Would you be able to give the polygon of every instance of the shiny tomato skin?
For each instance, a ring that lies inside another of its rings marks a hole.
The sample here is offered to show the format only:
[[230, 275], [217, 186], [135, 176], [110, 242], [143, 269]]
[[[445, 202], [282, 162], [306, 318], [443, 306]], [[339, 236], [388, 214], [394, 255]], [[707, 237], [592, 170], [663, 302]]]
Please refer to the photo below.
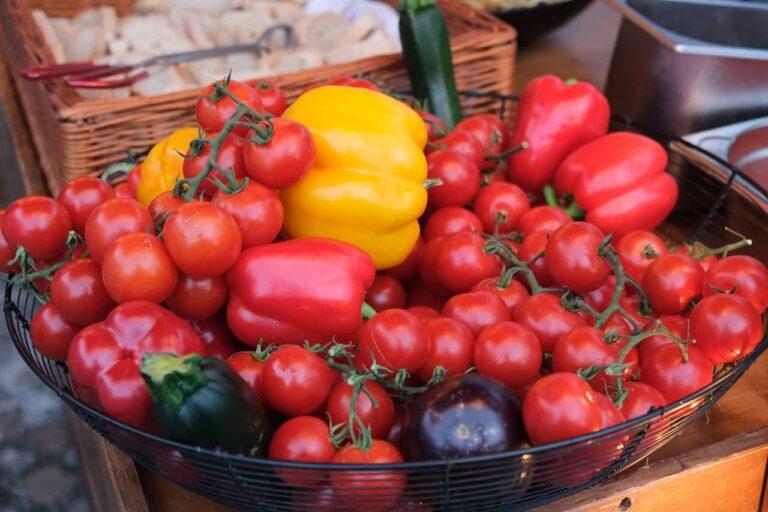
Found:
[[127, 199], [136, 199], [136, 195], [132, 194], [127, 183], [118, 183], [113, 189], [116, 198]]
[[152, 219], [156, 221], [162, 219], [162, 217], [167, 216], [176, 211], [184, 202], [182, 198], [178, 197], [171, 191], [166, 191], [155, 197], [148, 206], [147, 209]]
[[675, 315], [683, 312], [696, 297], [701, 296], [704, 271], [699, 262], [689, 255], [678, 253], [669, 253], [652, 261], [646, 269], [642, 285], [647, 295], [654, 312], [664, 315]]
[[560, 338], [566, 333], [585, 324], [584, 320], [576, 314], [565, 309], [557, 296], [546, 293], [531, 296], [523, 301], [518, 307], [513, 318], [514, 321], [524, 325], [533, 331], [542, 346], [543, 352], [551, 354]]
[[[328, 463], [332, 461], [337, 451], [330, 440], [330, 428], [326, 422], [316, 417], [303, 415], [292, 418], [285, 422], [275, 431], [269, 445], [268, 454], [269, 459], [296, 462]], [[286, 484], [298, 486], [305, 485], [316, 485], [323, 481], [324, 472], [320, 471], [316, 472], [298, 469], [292, 469], [278, 468], [277, 473]]]
[[510, 312], [503, 300], [496, 293], [485, 291], [457, 294], [448, 300], [442, 310], [444, 316], [458, 320], [468, 327], [474, 336], [478, 336], [486, 327], [510, 320]]
[[[689, 320], [685, 316], [679, 315], [661, 315], [658, 319], [666, 329], [684, 341], [689, 341]], [[656, 347], [674, 342], [669, 337], [662, 335], [655, 335], [641, 341], [638, 347], [640, 360], [642, 361], [649, 357]]]
[[261, 79], [254, 86], [261, 103], [266, 111], [273, 116], [278, 117], [283, 114], [287, 107], [287, 101], [285, 93], [279, 86], [268, 80]]
[[600, 287], [606, 280], [610, 271], [610, 266], [598, 253], [599, 248], [605, 236], [597, 227], [585, 222], [574, 222], [563, 225], [552, 233], [546, 247], [545, 254], [545, 261], [548, 272], [555, 284], [564, 286], [578, 293], [585, 293]]
[[620, 410], [627, 420], [633, 419], [645, 415], [653, 409], [657, 409], [665, 406], [668, 402], [661, 393], [650, 385], [640, 382], [626, 382], [624, 385], [629, 394], [624, 401]]
[[125, 183], [127, 184], [128, 190], [130, 194], [129, 198], [136, 199], [137, 195], [138, 185], [141, 179], [141, 164], [137, 163], [128, 173]]
[[275, 193], [259, 183], [249, 182], [242, 190], [232, 195], [228, 195], [221, 191], [216, 192], [211, 202], [220, 207], [231, 215], [239, 227], [242, 234], [242, 245], [243, 249], [271, 243], [278, 237], [283, 222], [284, 212], [282, 204]]
[[[2, 230], [0, 229], [0, 272], [10, 273], [18, 271], [18, 264], [9, 265], [9, 262], [13, 260], [15, 255], [15, 250], [7, 241], [2, 233]], [[0, 210], [0, 227], [2, 226], [2, 219], [5, 211]]]
[[149, 213], [140, 203], [132, 199], [115, 198], [102, 203], [93, 210], [86, 223], [84, 238], [89, 254], [97, 264], [101, 264], [109, 245], [123, 235], [129, 233], [154, 233], [154, 226]]
[[224, 274], [236, 261], [242, 248], [242, 234], [237, 224], [231, 215], [222, 208], [211, 203], [195, 201], [181, 205], [166, 222], [163, 229], [163, 240], [170, 256], [181, 272], [198, 279]]
[[749, 300], [758, 313], [763, 314], [768, 307], [768, 268], [761, 262], [753, 257], [742, 255], [736, 255], [723, 258], [712, 264], [706, 273], [703, 288], [704, 296], [715, 294], [720, 290], [727, 293], [732, 290], [735, 295], [742, 296]]
[[425, 225], [423, 233], [424, 239], [428, 241], [432, 239], [463, 231], [478, 233], [483, 233], [483, 226], [477, 215], [468, 209], [456, 206], [450, 206], [436, 209], [429, 217]]
[[499, 286], [499, 278], [489, 278], [475, 284], [470, 291], [487, 291], [497, 294], [504, 302], [512, 316], [521, 302], [528, 297], [529, 293], [523, 284], [516, 280], [511, 280], [505, 289]]
[[[353, 503], [358, 500], [366, 510], [390, 510], [398, 503], [406, 483], [406, 473], [395, 470], [363, 472], [353, 471], [333, 471], [330, 478], [332, 488], [344, 503]], [[353, 445], [346, 445], [339, 450], [333, 460], [333, 464], [393, 464], [403, 462], [403, 456], [397, 448], [385, 440], [374, 439], [370, 447], [365, 451]]]
[[364, 78], [354, 77], [347, 75], [340, 75], [326, 82], [326, 85], [332, 85], [368, 89], [377, 92], [381, 91], [380, 87], [373, 82]]
[[274, 118], [272, 122], [274, 130], [269, 141], [263, 144], [254, 140], [255, 132], [251, 132], [247, 135], [243, 149], [243, 155], [247, 172], [252, 179], [265, 186], [274, 189], [280, 189], [289, 187], [296, 183], [310, 171], [314, 165], [316, 152], [316, 146], [308, 129], [299, 123], [288, 119]]
[[[380, 439], [386, 437], [393, 423], [395, 415], [395, 405], [385, 389], [375, 381], [369, 381], [364, 384], [364, 390], [359, 394], [355, 410], [358, 416], [366, 426], [370, 428], [372, 437]], [[332, 388], [325, 406], [325, 412], [332, 424], [346, 424], [349, 420], [353, 387], [345, 382], [338, 382]], [[374, 406], [369, 394], [373, 396], [379, 407]], [[357, 432], [360, 428], [355, 426]]]
[[2, 233], [9, 246], [15, 251], [17, 247], [24, 247], [28, 255], [35, 260], [44, 260], [54, 258], [64, 252], [66, 242], [69, 232], [72, 228], [72, 222], [64, 206], [52, 198], [44, 196], [27, 196], [16, 200], [8, 206], [2, 217]]
[[584, 295], [584, 301], [598, 312], [604, 311], [608, 306], [612, 297], [616, 284], [615, 276], [611, 275], [606, 280], [603, 285], [585, 294]]
[[89, 258], [71, 260], [56, 272], [52, 281], [50, 289], [51, 300], [66, 321], [72, 325], [85, 326], [103, 320], [116, 305], [108, 295], [103, 283], [100, 267]]
[[115, 240], [106, 251], [101, 268], [103, 282], [109, 296], [118, 304], [134, 300], [144, 300], [159, 304], [166, 300], [174, 290], [178, 279], [178, 271], [160, 239], [150, 233], [128, 233]]
[[652, 261], [668, 252], [665, 244], [663, 240], [652, 232], [643, 230], [636, 230], [623, 235], [616, 243], [615, 247], [620, 261], [625, 272], [641, 284], [645, 273], [645, 270]]
[[447, 128], [445, 122], [436, 115], [426, 111], [418, 109], [415, 110], [423, 120], [427, 131], [429, 141], [432, 142], [445, 135]]
[[514, 389], [521, 389], [538, 378], [542, 362], [542, 353], [541, 344], [530, 329], [520, 324], [509, 321], [490, 326], [483, 330], [478, 337], [474, 349], [474, 365], [479, 373], [495, 379]]
[[384, 270], [382, 274], [395, 278], [403, 284], [411, 283], [419, 274], [419, 261], [424, 242], [423, 238], [420, 236], [416, 241], [410, 252], [404, 261], [394, 267]]
[[432, 378], [435, 368], [439, 366], [445, 369], [447, 376], [461, 374], [469, 370], [473, 363], [473, 352], [475, 340], [471, 332], [463, 323], [451, 318], [442, 317], [438, 316], [424, 322], [430, 341], [430, 349], [426, 362], [417, 370], [415, 375], [421, 382], [426, 383]]
[[[461, 121], [455, 126], [454, 131], [458, 132], [463, 131], [470, 133], [481, 143], [485, 155], [495, 155], [500, 153], [506, 149], [508, 144], [508, 129], [503, 120], [497, 116], [485, 113], [487, 114], [478, 114], [467, 117]], [[493, 164], [494, 160], [486, 160], [486, 164]]]
[[469, 203], [477, 194], [480, 188], [480, 170], [476, 163], [463, 154], [451, 149], [433, 151], [427, 158], [428, 168], [428, 178], [441, 180], [442, 184], [431, 187], [428, 191], [428, 203], [437, 208], [449, 206], [463, 206]]
[[[246, 176], [243, 154], [244, 141], [233, 133], [224, 139], [219, 148], [216, 160], [216, 165], [231, 176], [240, 181]], [[184, 159], [182, 169], [184, 178], [194, 178], [204, 172], [212, 151], [211, 145], [206, 143], [201, 145], [199, 153], [195, 156], [189, 156]], [[209, 199], [219, 190], [216, 180], [226, 184], [230, 182], [229, 178], [224, 176], [218, 169], [213, 168], [199, 186], [197, 196]], [[219, 133], [211, 133], [206, 136], [212, 140], [218, 137]]]
[[252, 390], [262, 401], [266, 406], [266, 396], [262, 386], [261, 374], [265, 363], [257, 358], [255, 352], [247, 351], [240, 351], [234, 353], [227, 357], [226, 362], [239, 374]]
[[483, 146], [472, 134], [454, 130], [442, 138], [434, 141], [433, 145], [440, 150], [446, 149], [456, 151], [464, 155], [470, 160], [480, 169], [484, 161], [483, 152]]
[[[549, 241], [549, 234], [542, 231], [532, 233], [524, 238], [518, 249], [517, 254], [518, 258], [528, 263], [528, 267], [532, 270], [538, 284], [542, 286], [550, 286], [553, 281], [548, 269], [544, 255]], [[518, 273], [516, 277], [521, 280], [524, 284], [528, 284], [526, 279], [522, 273]]]
[[355, 363], [356, 368], [361, 369], [370, 368], [374, 361], [394, 372], [403, 368], [410, 373], [414, 372], [426, 362], [429, 354], [429, 335], [424, 325], [413, 315], [402, 309], [389, 309], [376, 315], [365, 324], [360, 335]]
[[485, 239], [476, 233], [466, 232], [461, 232], [448, 235], [442, 238], [434, 259], [436, 277], [445, 288], [455, 293], [467, 292], [476, 284], [485, 279], [500, 275], [501, 269], [501, 260], [496, 256], [488, 253], [484, 250]]
[[62, 188], [57, 197], [57, 201], [62, 204], [67, 211], [71, 220], [73, 229], [82, 236], [84, 232], [87, 219], [91, 212], [100, 204], [115, 197], [115, 192], [106, 182], [95, 177], [83, 176], [68, 181]]
[[760, 315], [746, 298], [732, 294], [720, 293], [706, 297], [696, 304], [689, 315], [691, 336], [696, 342], [696, 347], [702, 351], [714, 365], [735, 361], [747, 355], [755, 348], [762, 338], [764, 333], [762, 321]]
[[268, 357], [261, 375], [263, 392], [272, 408], [289, 416], [307, 415], [321, 407], [325, 402], [330, 392], [334, 379], [332, 370], [322, 358], [303, 348], [291, 345], [283, 345]]
[[193, 328], [203, 342], [205, 349], [204, 357], [216, 357], [225, 361], [231, 355], [238, 351], [243, 349], [243, 345], [238, 342], [227, 326], [226, 320], [223, 314], [219, 314], [202, 320], [198, 320], [190, 322]]
[[365, 302], [371, 306], [378, 312], [390, 309], [403, 309], [406, 305], [406, 293], [401, 283], [392, 277], [384, 275], [380, 275], [376, 277], [366, 293]]
[[427, 321], [441, 317], [440, 313], [435, 309], [430, 307], [424, 306], [413, 306], [406, 309], [406, 310], [413, 315], [423, 323], [426, 323]]
[[[441, 296], [447, 296], [450, 292], [442, 283], [436, 272], [436, 259], [444, 237], [438, 237], [430, 240], [425, 243], [420, 252], [418, 265], [419, 275], [424, 284], [436, 295]], [[410, 302], [407, 305], [417, 305]], [[420, 305], [430, 305], [428, 304], [417, 304]]]
[[574, 373], [552, 373], [536, 381], [527, 392], [523, 404], [523, 421], [529, 437], [535, 445], [551, 443], [595, 432], [603, 428], [603, 419], [596, 393], [589, 384]]
[[79, 331], [78, 327], [67, 322], [52, 302], [48, 302], [35, 312], [30, 323], [30, 337], [33, 345], [44, 357], [65, 362], [72, 339]]
[[573, 222], [572, 218], [560, 208], [543, 204], [542, 206], [536, 206], [524, 212], [520, 218], [518, 224], [517, 229], [525, 237], [535, 232], [542, 232], [549, 233], [553, 232], [563, 225]]
[[520, 219], [530, 208], [530, 202], [525, 192], [519, 187], [511, 183], [503, 182], [489, 185], [483, 188], [478, 194], [473, 204], [473, 209], [482, 222], [485, 232], [492, 234], [505, 234], [517, 229]]
[[[215, 85], [211, 84], [204, 88], [197, 100], [195, 107], [195, 113], [198, 123], [202, 129], [209, 133], [220, 132], [228, 120], [234, 115], [238, 108], [238, 104], [231, 97], [224, 97], [217, 100], [211, 98], [215, 95]], [[231, 93], [252, 110], [258, 113], [265, 113], [257, 92], [254, 88], [244, 83], [230, 80], [227, 87]], [[248, 129], [243, 127], [234, 127], [233, 132], [242, 136]]]
[[223, 308], [227, 301], [229, 289], [225, 274], [208, 278], [196, 279], [184, 274], [179, 274], [176, 286], [165, 302], [166, 306], [179, 317], [191, 320], [202, 320], [210, 317]]
[[705, 354], [693, 345], [687, 345], [688, 362], [683, 362], [680, 350], [676, 344], [667, 344], [658, 347], [645, 359], [641, 361], [640, 380], [656, 389], [671, 403], [695, 392], [711, 383], [713, 379], [713, 372], [714, 368]]

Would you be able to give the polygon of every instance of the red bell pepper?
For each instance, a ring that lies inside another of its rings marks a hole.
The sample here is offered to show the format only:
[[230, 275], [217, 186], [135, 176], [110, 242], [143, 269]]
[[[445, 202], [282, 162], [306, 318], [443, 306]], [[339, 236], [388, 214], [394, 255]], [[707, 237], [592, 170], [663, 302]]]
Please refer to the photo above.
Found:
[[227, 276], [231, 289], [227, 310], [227, 319], [232, 332], [243, 342], [255, 346], [261, 341], [277, 344], [330, 341], [334, 336], [338, 339], [354, 335], [362, 325], [361, 310], [366, 291], [375, 277], [375, 266], [368, 255], [350, 244], [329, 239], [305, 238], [254, 247], [243, 251]]
[[104, 412], [111, 417], [135, 427], [147, 430], [155, 430], [151, 410], [152, 400], [140, 373], [141, 359], [145, 353], [170, 353], [178, 356], [194, 353], [204, 355], [205, 349], [203, 342], [191, 325], [159, 305], [145, 301], [130, 301], [117, 306], [104, 321], [86, 327], [73, 338], [67, 358], [67, 363], [75, 393], [86, 403]]
[[[617, 132], [604, 136], [577, 149], [557, 169], [553, 183], [558, 193], [572, 195], [577, 206], [586, 211], [586, 220], [594, 224], [604, 232], [618, 236], [634, 230], [651, 230], [658, 226], [672, 210], [678, 197], [678, 189], [675, 181], [665, 170], [668, 159], [666, 150], [656, 141], [645, 136], [629, 132]], [[546, 195], [550, 205], [554, 202], [552, 194], [547, 191]]]
[[545, 184], [549, 183], [560, 163], [577, 148], [605, 134], [608, 128], [610, 111], [606, 98], [592, 85], [584, 82], [568, 83], [552, 75], [545, 75], [531, 81], [525, 88], [522, 94], [509, 147], [517, 147], [527, 142], [527, 148], [512, 155], [508, 162], [509, 179], [528, 191], [539, 192]]

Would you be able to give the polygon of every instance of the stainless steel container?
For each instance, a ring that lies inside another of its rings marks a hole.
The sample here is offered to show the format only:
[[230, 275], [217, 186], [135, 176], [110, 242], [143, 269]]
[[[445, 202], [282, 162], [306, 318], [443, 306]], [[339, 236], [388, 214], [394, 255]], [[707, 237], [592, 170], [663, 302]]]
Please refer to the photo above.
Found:
[[619, 33], [606, 86], [606, 93], [615, 114], [625, 115], [665, 132], [680, 135], [768, 114], [768, 3], [713, 0], [605, 0], [624, 15]]

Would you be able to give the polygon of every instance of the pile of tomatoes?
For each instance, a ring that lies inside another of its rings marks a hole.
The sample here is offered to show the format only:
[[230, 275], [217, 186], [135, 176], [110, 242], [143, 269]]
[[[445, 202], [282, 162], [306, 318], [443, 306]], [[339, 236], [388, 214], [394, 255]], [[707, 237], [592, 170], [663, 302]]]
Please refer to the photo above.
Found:
[[[579, 172], [573, 170], [588, 145], [607, 137], [607, 111], [594, 88], [579, 86], [586, 109], [564, 112], [574, 89], [541, 98], [526, 88], [516, 130], [492, 114], [471, 115], [448, 132], [440, 119], [421, 111], [428, 131], [429, 206], [422, 219], [422, 234], [407, 259], [396, 267], [378, 273], [366, 293], [365, 302], [375, 310], [354, 337], [318, 344], [247, 347], [233, 336], [223, 313], [231, 289], [250, 276], [229, 272], [245, 249], [274, 243], [280, 236], [284, 213], [276, 190], [293, 184], [313, 166], [314, 148], [311, 135], [301, 124], [279, 118], [287, 102], [277, 86], [255, 88], [231, 81], [230, 92], [256, 112], [272, 114], [269, 143], [253, 144], [253, 133], [236, 129], [219, 146], [218, 167], [187, 203], [173, 191], [160, 195], [146, 208], [133, 199], [140, 173], [138, 165], [116, 189], [97, 177], [81, 177], [66, 183], [56, 199], [36, 195], [19, 199], [1, 213], [0, 270], [17, 275], [44, 303], [30, 322], [32, 342], [44, 356], [67, 362], [80, 398], [129, 424], [152, 431], [151, 401], [139, 371], [140, 355], [154, 351], [224, 358], [263, 403], [276, 427], [266, 455], [281, 460], [330, 463], [384, 463], [416, 458], [401, 444], [404, 437], [415, 435], [411, 410], [425, 411], [419, 396], [472, 372], [496, 383], [517, 405], [523, 426], [518, 441], [545, 444], [599, 431], [682, 398], [711, 383], [716, 365], [733, 362], [750, 353], [763, 337], [762, 315], [768, 307], [768, 268], [753, 257], [725, 254], [750, 243], [746, 239], [719, 249], [683, 245], [672, 247], [652, 231], [676, 190], [660, 174], [666, 161], [651, 143], [630, 137], [618, 142], [641, 156], [623, 161], [609, 152], [591, 153]], [[196, 109], [200, 129], [212, 135], [222, 130], [238, 107], [230, 98], [212, 101], [213, 88], [203, 92]], [[658, 165], [646, 173], [659, 183], [656, 197], [639, 206], [629, 174]], [[514, 159], [545, 146], [546, 153], [536, 164], [542, 175], [533, 180]], [[210, 149], [184, 161], [185, 180], [194, 179], [207, 165]], [[578, 181], [602, 166], [617, 186], [631, 185], [629, 191]], [[625, 198], [627, 213], [606, 213], [607, 194]], [[348, 489], [367, 482], [335, 474], [329, 486]], [[568, 203], [575, 195], [588, 220], [573, 220]], [[545, 205], [542, 184], [554, 184], [559, 194]], [[394, 489], [405, 485], [404, 475], [392, 474], [386, 484]], [[349, 79], [342, 84], [377, 89], [370, 81]], [[486, 446], [465, 450], [462, 455], [487, 454]], [[285, 474], [286, 483], [307, 483]], [[607, 230], [621, 220], [628, 228]], [[536, 101], [544, 113], [531, 108]]]

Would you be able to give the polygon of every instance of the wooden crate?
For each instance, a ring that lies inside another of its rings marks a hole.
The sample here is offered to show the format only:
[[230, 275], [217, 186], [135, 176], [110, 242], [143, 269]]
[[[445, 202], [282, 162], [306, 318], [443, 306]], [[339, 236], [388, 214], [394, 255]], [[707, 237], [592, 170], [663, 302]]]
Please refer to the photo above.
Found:
[[[53, 16], [71, 16], [79, 10], [98, 5], [113, 5], [122, 14], [130, 13], [131, 0], [2, 0], [0, 4], [0, 26], [2, 30], [2, 45], [15, 81], [42, 168], [52, 193], [57, 193], [62, 184], [73, 177], [97, 173], [110, 163], [124, 159], [127, 151], [142, 152], [174, 129], [193, 122], [193, 105], [199, 89], [148, 97], [87, 101], [74, 89], [67, 87], [61, 79], [34, 83], [21, 77], [19, 72], [29, 66], [53, 62], [52, 54], [31, 16], [32, 8], [40, 8]], [[517, 33], [512, 28], [493, 17], [457, 0], [443, 0], [438, 2], [445, 15], [451, 37], [457, 83], [460, 90], [511, 94]], [[334, 76], [363, 73], [396, 89], [408, 89], [407, 74], [400, 54], [391, 54], [272, 77], [292, 98], [308, 86], [326, 81]], [[487, 100], [466, 101], [465, 108], [468, 112], [485, 109]]]

